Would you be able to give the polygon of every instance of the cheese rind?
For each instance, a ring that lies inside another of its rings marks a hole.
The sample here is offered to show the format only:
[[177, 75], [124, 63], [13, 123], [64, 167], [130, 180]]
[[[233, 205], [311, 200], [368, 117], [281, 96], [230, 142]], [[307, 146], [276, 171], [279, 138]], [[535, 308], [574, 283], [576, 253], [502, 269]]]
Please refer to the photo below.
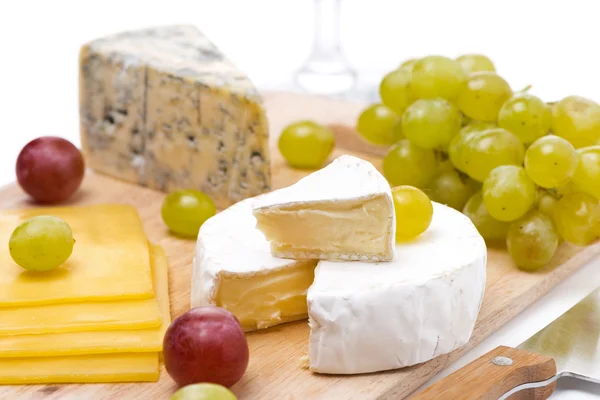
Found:
[[223, 206], [268, 191], [271, 185], [268, 125], [261, 98], [249, 79], [232, 64], [206, 37], [193, 27], [184, 25], [159, 27], [117, 34], [90, 42], [82, 48], [80, 56], [80, 115], [82, 148], [89, 166], [98, 172], [163, 191], [185, 188], [199, 189], [210, 195], [217, 205]]
[[439, 355], [450, 352], [463, 345], [469, 340], [477, 318], [485, 289], [487, 252], [484, 240], [467, 217], [448, 207], [434, 203], [433, 220], [428, 230], [414, 242], [396, 244], [396, 252], [403, 255], [391, 262], [370, 264], [359, 262], [320, 262], [315, 272], [315, 281], [308, 291], [309, 323], [311, 329], [309, 349], [310, 369], [316, 372], [332, 374], [346, 374], [365, 373], [406, 367], [427, 361]]
[[[485, 286], [487, 253], [484, 241], [468, 218], [451, 208], [435, 203], [431, 227], [415, 241], [395, 245], [399, 256], [392, 261], [379, 263], [318, 261], [311, 286], [309, 273], [301, 277], [293, 276], [300, 268], [298, 261], [272, 257], [265, 236], [257, 229], [252, 210], [264, 200], [264, 195], [237, 204], [209, 219], [200, 230], [194, 259], [192, 283], [192, 307], [208, 304], [218, 304], [219, 290], [227, 288], [227, 279], [236, 280], [236, 284], [228, 287], [229, 296], [245, 307], [239, 316], [240, 309], [230, 308], [242, 321], [245, 331], [286, 322], [277, 301], [308, 286], [307, 299], [311, 332], [309, 344], [310, 368], [318, 373], [349, 374], [372, 372], [399, 368], [423, 362], [462, 346], [469, 340], [480, 308]], [[279, 275], [303, 283], [297, 286], [278, 285]], [[301, 319], [306, 311], [297, 306], [295, 319]], [[269, 278], [264, 285], [260, 280], [261, 274]]]
[[262, 233], [255, 228], [256, 220], [252, 214], [253, 205], [257, 198], [246, 199], [219, 213], [205, 222], [199, 232], [193, 264], [191, 302], [192, 307], [211, 304], [223, 307], [232, 312], [240, 321], [244, 330], [248, 331], [265, 328], [285, 322], [307, 318], [306, 292], [313, 279], [313, 273], [316, 261], [297, 261], [273, 257], [270, 253], [269, 245]]
[[22, 222], [37, 215], [51, 215], [64, 219], [71, 227], [76, 241], [70, 258], [61, 266], [43, 274], [32, 273], [21, 268], [11, 258], [8, 247], [0, 247], [0, 307], [8, 307], [70, 303], [89, 300], [98, 301], [140, 299], [148, 299], [154, 296], [151, 273], [149, 249], [142, 223], [135, 208], [124, 204], [102, 204], [86, 206], [54, 207], [1, 211], [0, 216], [0, 242], [8, 243], [13, 230]]
[[[151, 245], [151, 254], [153, 277], [156, 297], [160, 310], [159, 316], [161, 323], [154, 327], [146, 329], [118, 330], [103, 330], [84, 332], [71, 332], [36, 334], [0, 336], [0, 363], [2, 358], [26, 357], [65, 356], [86, 354], [117, 353], [158, 352], [162, 349], [164, 334], [171, 321], [169, 305], [168, 280], [168, 269], [167, 260], [164, 250], [159, 246]], [[117, 302], [112, 307], [121, 307], [126, 308], [131, 305], [127, 302]], [[93, 304], [94, 308], [105, 306], [105, 303]]]
[[338, 158], [326, 167], [302, 179], [293, 185], [267, 194], [257, 201], [253, 213], [257, 220], [257, 227], [271, 243], [271, 251], [274, 256], [295, 259], [357, 260], [376, 262], [393, 260], [394, 256], [395, 229], [396, 225], [393, 201], [389, 184], [373, 165], [366, 161], [352, 156], [345, 155]]

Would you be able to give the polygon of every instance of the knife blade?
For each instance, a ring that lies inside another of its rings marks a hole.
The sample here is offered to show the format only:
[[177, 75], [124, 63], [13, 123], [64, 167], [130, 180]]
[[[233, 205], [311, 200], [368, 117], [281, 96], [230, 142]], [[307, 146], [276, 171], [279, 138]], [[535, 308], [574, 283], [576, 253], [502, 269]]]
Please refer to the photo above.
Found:
[[425, 389], [410, 399], [416, 400], [437, 399], [456, 399], [465, 400], [478, 399], [488, 400], [545, 399], [551, 395], [554, 390], [556, 379], [568, 376], [600, 384], [600, 287], [578, 303], [520, 345], [515, 348], [501, 346], [495, 349]]

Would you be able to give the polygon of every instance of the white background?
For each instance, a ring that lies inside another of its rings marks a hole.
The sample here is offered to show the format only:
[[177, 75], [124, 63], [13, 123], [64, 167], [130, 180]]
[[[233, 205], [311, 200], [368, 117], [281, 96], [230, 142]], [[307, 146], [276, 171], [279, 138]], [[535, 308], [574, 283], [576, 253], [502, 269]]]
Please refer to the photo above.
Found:
[[[0, 2], [0, 185], [14, 181], [14, 162], [19, 151], [29, 140], [42, 135], [59, 135], [78, 143], [77, 72], [78, 50], [83, 42], [113, 32], [154, 25], [187, 23], [199, 26], [261, 88], [279, 88], [288, 86], [292, 74], [305, 60], [311, 44], [313, 2], [309, 0], [115, 1], [21, 1]], [[448, 0], [428, 1], [342, 0], [342, 41], [349, 60], [360, 73], [363, 81], [372, 82], [405, 58], [435, 53], [454, 56], [467, 52], [482, 52], [493, 58], [499, 72], [517, 89], [532, 84], [534, 93], [550, 101], [572, 94], [580, 94], [600, 102], [600, 69], [598, 11], [596, 1], [532, 1], [481, 1]], [[517, 345], [600, 285], [599, 262], [585, 267], [445, 371], [442, 376], [498, 345]], [[553, 398], [562, 399], [600, 398], [600, 388], [563, 381]]]

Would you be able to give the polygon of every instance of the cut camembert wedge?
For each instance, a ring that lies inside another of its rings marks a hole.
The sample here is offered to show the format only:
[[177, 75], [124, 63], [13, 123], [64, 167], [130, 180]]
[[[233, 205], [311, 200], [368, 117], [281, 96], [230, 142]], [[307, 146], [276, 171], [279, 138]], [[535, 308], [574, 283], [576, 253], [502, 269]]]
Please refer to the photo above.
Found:
[[308, 314], [311, 330], [309, 346], [310, 370], [321, 373], [350, 374], [389, 370], [420, 363], [458, 348], [469, 340], [479, 312], [485, 286], [486, 247], [484, 241], [468, 218], [453, 209], [434, 203], [434, 215], [430, 228], [415, 241], [396, 245], [397, 252], [403, 255], [391, 262], [371, 263], [347, 261], [343, 262], [320, 261], [310, 260], [296, 261], [272, 256], [265, 236], [257, 229], [252, 209], [263, 200], [264, 195], [238, 203], [215, 216], [203, 225], [199, 234], [193, 268], [191, 307], [212, 304], [226, 308], [237, 316], [246, 331], [269, 327], [288, 321], [304, 319]]
[[470, 339], [480, 308], [486, 281], [486, 249], [485, 242], [469, 219], [458, 211], [434, 202], [434, 212], [430, 228], [416, 240], [396, 245], [397, 253], [403, 255], [390, 262], [374, 263], [321, 261], [315, 271], [315, 280], [308, 292], [308, 311], [311, 330], [309, 349], [310, 369], [316, 372], [335, 374], [367, 373], [405, 367], [424, 362], [457, 349]]
[[281, 323], [306, 318], [307, 314], [306, 291], [313, 281], [316, 260], [297, 261], [273, 257], [270, 252], [269, 244], [262, 233], [255, 228], [256, 220], [252, 214], [253, 205], [261, 196], [239, 202], [206, 221], [201, 227], [196, 248], [192, 278], [191, 305], [195, 307], [208, 304], [213, 304], [227, 309], [239, 319], [245, 331], [267, 328]]
[[307, 176], [291, 186], [266, 194], [256, 201], [254, 211], [258, 228], [270, 243], [272, 254], [277, 257], [294, 259], [357, 260], [372, 262], [389, 261], [394, 258], [395, 226], [395, 215], [390, 186], [386, 180], [372, 164], [357, 157], [343, 155], [321, 170]]

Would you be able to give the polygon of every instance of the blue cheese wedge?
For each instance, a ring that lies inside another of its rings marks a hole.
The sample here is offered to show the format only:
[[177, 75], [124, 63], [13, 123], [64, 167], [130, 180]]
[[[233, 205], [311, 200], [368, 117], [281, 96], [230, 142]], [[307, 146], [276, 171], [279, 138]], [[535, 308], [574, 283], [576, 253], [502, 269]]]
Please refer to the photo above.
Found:
[[192, 26], [166, 26], [120, 33], [93, 41], [83, 46], [80, 55], [80, 115], [82, 148], [88, 165], [96, 171], [127, 181], [164, 191], [180, 188], [196, 188], [210, 195], [218, 205], [225, 206], [270, 190], [271, 182], [268, 125], [261, 98], [249, 79], [230, 62], [205, 36]]
[[305, 177], [293, 185], [267, 194], [258, 201], [254, 210], [258, 228], [271, 243], [271, 251], [274, 256], [295, 259], [357, 260], [373, 262], [393, 260], [395, 252], [395, 229], [396, 225], [394, 207], [390, 187], [387, 181], [371, 163], [356, 157], [345, 155], [338, 158], [322, 169]]

